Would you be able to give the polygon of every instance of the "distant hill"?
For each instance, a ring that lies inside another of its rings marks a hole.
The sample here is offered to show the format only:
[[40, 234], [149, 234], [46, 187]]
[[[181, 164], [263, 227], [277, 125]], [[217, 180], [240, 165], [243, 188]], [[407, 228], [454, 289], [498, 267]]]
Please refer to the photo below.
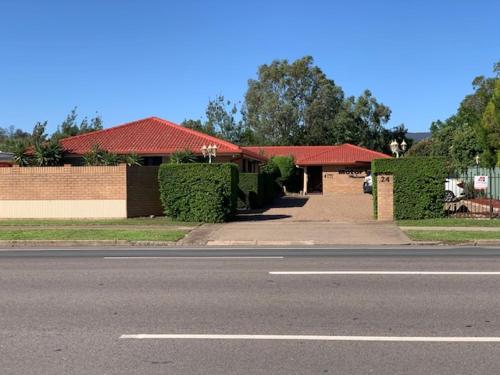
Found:
[[408, 138], [413, 140], [415, 143], [428, 138], [431, 136], [431, 132], [408, 132], [407, 135]]

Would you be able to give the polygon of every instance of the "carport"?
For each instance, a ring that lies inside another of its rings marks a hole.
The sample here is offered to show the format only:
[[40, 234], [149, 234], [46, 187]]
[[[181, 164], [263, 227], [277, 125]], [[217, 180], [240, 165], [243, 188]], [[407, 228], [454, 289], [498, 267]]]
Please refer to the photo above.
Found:
[[302, 189], [303, 194], [311, 194], [318, 193], [327, 195], [332, 194], [362, 194], [364, 179], [370, 169], [372, 160], [391, 157], [388, 155], [362, 147], [349, 144], [332, 146], [279, 146], [243, 147], [249, 151], [269, 157], [278, 156], [293, 156], [297, 167], [303, 171], [303, 178]]

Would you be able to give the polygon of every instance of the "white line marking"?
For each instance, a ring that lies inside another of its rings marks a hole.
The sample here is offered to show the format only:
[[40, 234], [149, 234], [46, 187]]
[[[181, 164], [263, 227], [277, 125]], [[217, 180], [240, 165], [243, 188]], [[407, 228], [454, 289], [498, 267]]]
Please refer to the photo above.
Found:
[[494, 271], [426, 271], [273, 271], [268, 274], [275, 275], [500, 275], [500, 272]]
[[110, 259], [126, 260], [133, 259], [165, 259], [172, 260], [172, 259], [176, 260], [180, 259], [184, 260], [189, 259], [194, 259], [198, 260], [203, 259], [209, 259], [213, 260], [220, 259], [283, 259], [283, 256], [232, 256], [234, 257], [228, 256], [217, 256], [201, 257], [199, 256], [195, 257], [183, 256], [185, 257], [157, 256], [146, 257], [142, 256], [109, 256], [102, 259], [112, 260]]
[[500, 337], [432, 337], [388, 336], [329, 336], [307, 335], [259, 335], [237, 334], [125, 334], [120, 336], [120, 339], [187, 339], [210, 340], [290, 340], [313, 341], [352, 341], [381, 342], [500, 342]]

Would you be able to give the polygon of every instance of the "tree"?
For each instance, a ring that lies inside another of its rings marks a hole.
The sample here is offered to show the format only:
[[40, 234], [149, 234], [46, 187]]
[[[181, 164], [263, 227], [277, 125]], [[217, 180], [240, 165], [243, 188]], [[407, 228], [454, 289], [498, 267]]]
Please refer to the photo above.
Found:
[[97, 112], [95, 117], [91, 118], [90, 123], [87, 117], [84, 117], [82, 121], [79, 124], [77, 120], [78, 116], [77, 111], [77, 107], [74, 107], [66, 117], [64, 121], [59, 125], [56, 132], [52, 136], [52, 138], [57, 140], [73, 136], [90, 132], [103, 129], [103, 125], [101, 116]]
[[239, 143], [242, 133], [243, 127], [242, 122], [235, 119], [235, 115], [238, 113], [238, 109], [235, 103], [225, 99], [223, 95], [219, 95], [213, 100], [210, 99], [206, 110], [207, 121], [205, 125], [206, 129], [213, 129], [217, 135], [224, 139], [234, 143]]
[[307, 56], [290, 63], [286, 60], [275, 60], [269, 66], [265, 64], [259, 67], [257, 80], [249, 80], [245, 101], [244, 116], [248, 127], [254, 131], [256, 141], [261, 144], [288, 145], [301, 144], [305, 139], [309, 142], [316, 142], [323, 139], [322, 135], [330, 122], [338, 111], [343, 98], [343, 93], [340, 87], [335, 86], [334, 82], [328, 79], [319, 67], [313, 65], [313, 57]]
[[496, 79], [493, 93], [485, 109], [478, 127], [478, 130], [480, 143], [483, 148], [483, 163], [492, 169], [498, 162], [498, 153], [500, 149], [500, 79]]
[[203, 123], [201, 120], [186, 119], [180, 124], [183, 126], [187, 128], [213, 136], [217, 135], [214, 128], [208, 128], [207, 123]]
[[417, 142], [411, 146], [406, 154], [406, 156], [431, 156], [433, 147], [432, 140], [430, 139], [424, 139], [418, 142]]

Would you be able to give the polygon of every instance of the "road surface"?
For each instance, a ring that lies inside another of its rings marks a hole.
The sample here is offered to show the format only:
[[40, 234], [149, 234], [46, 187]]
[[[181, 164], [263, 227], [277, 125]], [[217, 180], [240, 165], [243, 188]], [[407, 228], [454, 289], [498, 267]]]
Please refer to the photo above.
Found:
[[356, 374], [496, 374], [500, 366], [500, 249], [484, 248], [387, 248], [371, 249], [337, 248], [249, 249], [149, 249], [51, 250], [0, 251], [0, 374]]

